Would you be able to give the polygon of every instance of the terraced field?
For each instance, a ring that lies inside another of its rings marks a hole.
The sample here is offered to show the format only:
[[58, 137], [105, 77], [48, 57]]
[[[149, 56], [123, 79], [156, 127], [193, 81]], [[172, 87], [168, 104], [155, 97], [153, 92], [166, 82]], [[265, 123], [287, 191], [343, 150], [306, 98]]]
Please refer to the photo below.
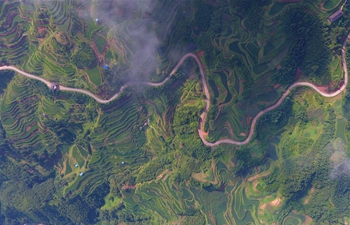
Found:
[[[288, 10], [298, 7], [322, 20], [322, 29], [333, 33], [329, 39], [332, 56], [329, 73], [332, 83], [320, 93], [332, 93], [344, 84], [343, 64], [340, 53], [348, 27], [339, 27], [343, 22], [329, 24], [326, 18], [346, 2], [329, 0], [317, 3], [310, 1], [269, 1], [253, 14], [261, 17], [256, 28], [249, 15], [241, 10], [238, 1], [157, 1], [149, 5], [147, 1], [0, 1], [0, 66], [10, 65], [49, 81], [59, 83], [63, 91], [51, 90], [45, 84], [19, 75], [8, 81], [0, 95], [0, 182], [1, 213], [10, 223], [81, 224], [292, 224], [319, 224], [328, 215], [342, 215], [329, 221], [349, 222], [347, 199], [337, 197], [349, 195], [346, 181], [340, 179], [342, 164], [347, 162], [348, 127], [347, 92], [326, 100], [307, 88], [294, 89], [281, 107], [262, 116], [251, 141], [244, 146], [223, 144], [215, 147], [206, 147], [198, 136], [199, 116], [205, 114], [205, 129], [200, 130], [210, 143], [225, 138], [243, 141], [248, 135], [252, 120], [258, 113], [277, 102], [289, 86], [273, 79], [290, 55], [294, 42], [283, 29], [284, 17]], [[66, 86], [86, 90], [101, 99], [108, 99], [122, 88], [123, 93], [112, 101], [101, 104], [81, 93], [71, 92]], [[294, 81], [316, 81], [309, 78], [298, 68]], [[22, 193], [9, 202], [9, 193]], [[206, 99], [210, 99], [210, 109], [206, 108]], [[183, 60], [174, 70], [175, 64], [184, 56]], [[207, 84], [210, 96], [205, 93]], [[342, 19], [348, 20], [346, 13]]]
[[9, 140], [13, 145], [18, 147], [29, 146], [33, 149], [35, 149], [39, 152], [44, 149], [48, 149], [48, 151], [55, 151], [54, 146], [55, 139], [50, 132], [46, 132], [41, 120], [41, 117], [35, 113], [39, 105], [40, 100], [38, 95], [32, 90], [32, 87], [28, 80], [18, 77], [10, 83], [8, 88], [11, 90], [1, 103], [1, 120]]
[[[281, 10], [286, 3], [280, 3], [276, 1], [270, 8], [270, 15], [264, 21], [264, 27], [267, 36], [263, 36], [253, 41], [249, 34], [245, 28], [236, 24], [243, 24], [242, 19], [233, 12], [226, 12], [231, 14], [229, 15], [225, 14], [224, 24], [229, 24], [229, 21], [236, 20], [237, 22], [232, 25], [227, 25], [231, 28], [225, 32], [225, 36], [221, 36], [217, 42], [223, 50], [226, 57], [234, 55], [242, 58], [244, 63], [252, 77], [251, 86], [249, 90], [245, 90], [242, 81], [245, 79], [238, 67], [232, 67], [222, 66], [218, 71], [229, 70], [226, 73], [218, 72], [218, 76], [212, 76], [215, 80], [209, 82], [215, 83], [221, 96], [214, 95], [217, 100], [216, 104], [219, 109], [219, 113], [210, 124], [210, 133], [209, 141], [217, 140], [221, 137], [230, 137], [240, 140], [244, 139], [249, 128], [249, 121], [262, 107], [270, 105], [277, 100], [283, 91], [281, 88], [276, 88], [271, 80], [271, 75], [276, 70], [276, 66], [280, 64], [282, 60], [287, 54], [289, 45], [286, 39], [282, 34], [277, 32], [280, 28], [280, 23], [274, 21], [274, 16]], [[240, 96], [245, 92], [250, 96], [248, 102]], [[232, 88], [229, 91], [227, 87]], [[220, 127], [226, 129], [217, 129]]]

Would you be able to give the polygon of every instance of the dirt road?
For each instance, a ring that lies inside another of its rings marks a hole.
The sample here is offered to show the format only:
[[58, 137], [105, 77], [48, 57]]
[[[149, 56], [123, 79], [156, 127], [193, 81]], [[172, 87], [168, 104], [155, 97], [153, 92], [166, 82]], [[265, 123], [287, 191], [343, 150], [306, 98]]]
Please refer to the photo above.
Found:
[[[297, 82], [290, 86], [277, 102], [273, 105], [261, 111], [253, 118], [248, 136], [244, 141], [237, 141], [230, 139], [223, 139], [212, 143], [205, 140], [204, 134], [205, 136], [204, 126], [207, 116], [208, 111], [210, 106], [210, 96], [203, 67], [198, 56], [192, 53], [185, 54], [180, 60], [171, 72], [163, 81], [158, 83], [144, 82], [129, 82], [124, 85], [120, 88], [119, 92], [117, 93], [109, 99], [106, 100], [102, 99], [90, 92], [82, 89], [73, 88], [62, 86], [60, 86], [60, 90], [63, 91], [78, 92], [89, 96], [93, 98], [98, 102], [102, 104], [108, 103], [114, 100], [119, 97], [122, 92], [129, 86], [134, 85], [159, 86], [164, 85], [170, 78], [178, 69], [187, 58], [193, 58], [196, 62], [199, 68], [204, 91], [206, 96], [206, 106], [203, 112], [200, 116], [200, 122], [198, 132], [199, 136], [205, 145], [211, 147], [219, 145], [224, 143], [236, 145], [244, 145], [248, 143], [251, 139], [254, 133], [255, 126], [258, 119], [264, 114], [278, 107], [294, 88], [302, 86], [309, 87], [313, 89], [321, 95], [328, 98], [337, 96], [345, 90], [348, 83], [348, 72], [346, 64], [345, 53], [347, 43], [350, 36], [350, 32], [343, 44], [342, 51], [342, 65], [344, 72], [344, 82], [342, 86], [336, 91], [332, 93], [323, 92], [322, 89], [309, 82]], [[51, 86], [51, 82], [32, 74], [27, 73], [12, 66], [1, 66], [0, 70], [12, 70], [30, 78], [38, 80], [44, 83], [49, 87]]]

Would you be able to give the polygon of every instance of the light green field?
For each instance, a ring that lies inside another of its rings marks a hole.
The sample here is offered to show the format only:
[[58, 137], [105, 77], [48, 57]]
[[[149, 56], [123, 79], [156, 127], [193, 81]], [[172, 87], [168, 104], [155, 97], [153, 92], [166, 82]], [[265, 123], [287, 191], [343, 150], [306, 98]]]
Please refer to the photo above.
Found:
[[90, 80], [94, 85], [99, 86], [101, 84], [102, 80], [100, 72], [98, 68], [96, 66], [95, 68], [87, 71], [86, 72], [88, 75]]

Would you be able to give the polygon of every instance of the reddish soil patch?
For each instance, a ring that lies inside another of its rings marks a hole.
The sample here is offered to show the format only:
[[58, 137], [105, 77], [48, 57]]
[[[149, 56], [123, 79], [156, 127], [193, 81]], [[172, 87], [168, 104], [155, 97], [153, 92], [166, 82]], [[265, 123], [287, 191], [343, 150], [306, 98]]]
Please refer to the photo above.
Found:
[[132, 189], [136, 189], [136, 186], [138, 185], [130, 185], [124, 184], [122, 188], [123, 190]]
[[317, 86], [318, 89], [323, 92], [328, 93], [329, 93], [329, 87], [327, 86]]
[[300, 77], [302, 73], [301, 69], [298, 67], [296, 73], [296, 79], [297, 81]]
[[209, 132], [207, 132], [209, 131], [205, 132], [201, 129], [199, 129], [199, 132], [202, 133], [203, 137], [206, 137], [207, 136]]
[[200, 52], [199, 51], [197, 55], [200, 57], [202, 57], [204, 55], [204, 51], [202, 49]]
[[98, 49], [97, 44], [96, 46], [95, 42], [92, 41], [90, 45], [90, 46], [93, 50], [97, 58], [98, 62], [102, 61], [101, 60], [101, 56]]
[[268, 176], [270, 173], [271, 172], [267, 172], [262, 174], [257, 174], [252, 177], [251, 177], [247, 180], [250, 181], [250, 182], [262, 177]]
[[67, 40], [67, 39], [64, 34], [65, 33], [61, 32], [56, 35], [55, 36], [56, 39], [60, 44], [65, 45], [68, 43]]
[[34, 122], [30, 124], [26, 127], [25, 131], [26, 130], [27, 133], [31, 128], [33, 126], [37, 123], [35, 122]]
[[281, 200], [281, 198], [277, 198], [268, 204], [272, 205], [270, 206], [278, 206], [280, 204]]
[[209, 211], [208, 216], [211, 222], [215, 225], [217, 225], [216, 221], [212, 213], [210, 212]]
[[38, 27], [36, 28], [38, 36], [41, 37], [45, 37], [47, 32], [47, 27], [39, 26], [41, 27]]
[[258, 46], [261, 47], [261, 42], [262, 41], [258, 40]]
[[223, 192], [225, 190], [226, 186], [223, 182], [220, 187], [221, 188], [219, 188], [215, 191]]
[[265, 203], [263, 204], [259, 207], [262, 211], [263, 210], [266, 208], [267, 204]]
[[334, 81], [331, 81], [329, 85], [328, 84], [329, 91], [333, 92], [334, 91], [340, 89], [341, 85], [342, 87], [344, 83], [342, 82], [344, 81], [342, 81], [338, 83], [334, 83]]
[[252, 117], [247, 117], [246, 120], [247, 124], [250, 124]]
[[302, 225], [308, 225], [312, 223], [312, 218], [310, 216], [306, 215], [305, 216], [305, 220]]
[[226, 122], [225, 125], [226, 125], [231, 136], [234, 136], [234, 134], [231, 126], [229, 122]]
[[223, 14], [222, 18], [227, 20], [231, 20], [232, 18], [232, 16], [227, 14]]
[[311, 199], [312, 195], [312, 193], [313, 193], [315, 189], [312, 187], [309, 194], [304, 201], [304, 204], [308, 204], [310, 199]]
[[245, 135], [247, 134], [243, 132], [242, 131], [239, 135], [243, 137], [247, 136]]
[[54, 165], [54, 168], [56, 168], [59, 174], [62, 172], [62, 168], [58, 165]]
[[102, 61], [103, 59], [103, 64], [105, 64], [105, 56], [107, 51], [109, 50], [110, 46], [111, 45], [106, 44], [108, 45], [105, 45], [102, 51], [101, 55]]
[[276, 84], [272, 87], [275, 89], [279, 88], [281, 85], [280, 84]]

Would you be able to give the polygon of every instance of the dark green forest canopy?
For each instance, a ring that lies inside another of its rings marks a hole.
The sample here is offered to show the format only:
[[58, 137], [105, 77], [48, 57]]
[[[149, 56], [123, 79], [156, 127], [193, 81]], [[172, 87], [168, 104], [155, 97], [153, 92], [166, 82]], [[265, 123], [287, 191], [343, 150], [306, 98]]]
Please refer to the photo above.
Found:
[[325, 38], [327, 35], [323, 28], [325, 27], [320, 18], [310, 13], [307, 8], [299, 7], [288, 9], [283, 16], [283, 29], [286, 34], [288, 34], [289, 38], [292, 43], [287, 57], [281, 70], [280, 69], [275, 79], [278, 82], [290, 85], [295, 79], [295, 75], [299, 67], [303, 73], [319, 83], [328, 84], [330, 80], [330, 75], [331, 51], [329, 48], [329, 43]]
[[78, 47], [76, 51], [72, 56], [72, 62], [80, 69], [92, 68], [93, 66], [96, 62], [96, 58], [94, 53], [92, 49], [86, 42], [82, 42]]

